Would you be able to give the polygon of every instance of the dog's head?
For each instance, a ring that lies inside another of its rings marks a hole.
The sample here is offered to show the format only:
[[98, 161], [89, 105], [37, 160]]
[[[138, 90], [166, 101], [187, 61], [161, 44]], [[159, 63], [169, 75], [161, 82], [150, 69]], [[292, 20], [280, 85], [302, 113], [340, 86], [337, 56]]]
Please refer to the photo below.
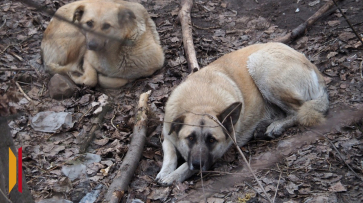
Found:
[[[187, 162], [190, 170], [208, 170], [211, 165], [219, 158], [222, 157], [225, 152], [230, 146], [231, 142], [229, 135], [233, 135], [233, 128], [239, 119], [242, 107], [242, 103], [236, 102], [227, 107], [221, 112], [217, 112], [214, 114], [198, 114], [190, 112], [182, 115], [175, 119], [171, 124], [169, 134], [176, 133], [177, 139], [176, 148]], [[216, 118], [223, 126], [223, 127], [216, 122]]]
[[123, 43], [130, 38], [136, 26], [136, 17], [133, 11], [118, 4], [110, 2], [88, 2], [76, 8], [73, 15], [73, 22], [82, 25], [82, 33], [86, 36], [87, 49], [95, 51], [101, 51], [106, 47], [108, 43], [118, 43], [116, 42]]

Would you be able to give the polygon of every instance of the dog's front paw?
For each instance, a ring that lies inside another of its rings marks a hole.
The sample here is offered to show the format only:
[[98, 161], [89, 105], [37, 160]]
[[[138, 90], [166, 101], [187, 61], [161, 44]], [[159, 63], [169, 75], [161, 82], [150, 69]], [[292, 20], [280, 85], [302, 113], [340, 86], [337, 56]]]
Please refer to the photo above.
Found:
[[155, 180], [159, 182], [159, 180], [160, 180], [167, 176], [168, 174], [162, 171], [160, 171], [157, 175], [155, 179]]
[[[174, 182], [178, 181], [178, 177], [176, 173], [173, 173], [169, 174], [163, 177], [159, 178], [157, 176], [157, 182], [162, 185], [164, 186], [168, 186], [173, 184]], [[159, 172], [158, 176], [160, 174]]]
[[170, 167], [164, 167], [166, 168], [162, 168], [160, 172], [158, 173], [156, 177], [156, 181], [160, 183], [160, 184], [164, 184], [162, 180], [164, 179], [174, 171], [175, 169], [174, 170]]
[[193, 171], [189, 170], [188, 163], [186, 162], [183, 164], [175, 170], [174, 170], [169, 174], [165, 175], [167, 176], [161, 177], [165, 174], [161, 174], [159, 173], [161, 178], [158, 179], [158, 182], [163, 185], [170, 185], [174, 183], [172, 182], [181, 182], [183, 181], [195, 173], [197, 171]]
[[68, 74], [69, 76], [76, 84], [90, 86], [88, 87], [92, 87], [96, 86], [97, 82], [97, 77], [92, 76], [94, 75], [89, 75], [82, 73], [78, 71], [74, 71], [76, 72], [69, 72]]

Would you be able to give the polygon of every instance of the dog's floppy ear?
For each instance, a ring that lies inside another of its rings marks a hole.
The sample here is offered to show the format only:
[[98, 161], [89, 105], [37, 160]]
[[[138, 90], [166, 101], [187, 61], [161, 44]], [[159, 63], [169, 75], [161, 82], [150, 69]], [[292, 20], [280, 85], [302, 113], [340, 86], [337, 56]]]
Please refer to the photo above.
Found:
[[127, 24], [136, 19], [136, 17], [133, 11], [129, 9], [125, 8], [120, 8], [118, 14], [118, 21], [120, 25], [124, 25]]
[[[223, 110], [221, 114], [217, 116], [219, 120], [227, 130], [227, 131], [231, 133], [232, 131], [232, 125], [235, 125], [239, 119], [242, 107], [242, 103], [240, 102], [236, 102], [234, 103], [233, 103], [224, 110]], [[232, 118], [232, 122], [231, 124], [231, 120]]]
[[83, 15], [85, 6], [84, 5], [80, 5], [75, 11], [73, 15], [73, 19], [72, 22], [79, 21], [80, 21]]
[[183, 115], [181, 116], [180, 116], [172, 121], [170, 128], [170, 130], [168, 134], [169, 135], [174, 132], [176, 132], [176, 134], [178, 134], [184, 123], [185, 116]]

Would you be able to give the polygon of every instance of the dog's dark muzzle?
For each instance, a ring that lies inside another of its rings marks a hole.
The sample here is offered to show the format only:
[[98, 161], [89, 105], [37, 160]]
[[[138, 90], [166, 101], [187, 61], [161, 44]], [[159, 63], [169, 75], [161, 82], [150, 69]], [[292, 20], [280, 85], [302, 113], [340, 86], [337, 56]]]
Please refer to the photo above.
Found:
[[189, 169], [192, 170], [200, 170], [204, 171], [208, 170], [211, 165], [212, 161], [212, 157], [207, 149], [208, 148], [200, 147], [202, 148], [196, 147], [194, 147], [191, 151], [189, 155], [188, 161]]

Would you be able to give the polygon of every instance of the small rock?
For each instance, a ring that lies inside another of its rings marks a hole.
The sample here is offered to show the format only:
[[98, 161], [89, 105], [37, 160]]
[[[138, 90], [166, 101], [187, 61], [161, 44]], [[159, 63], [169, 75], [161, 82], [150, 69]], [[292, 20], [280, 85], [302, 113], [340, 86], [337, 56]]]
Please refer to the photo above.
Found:
[[59, 74], [55, 74], [50, 80], [48, 87], [50, 95], [51, 98], [59, 100], [65, 99], [71, 97], [75, 91], [77, 87], [71, 79], [65, 76]]

